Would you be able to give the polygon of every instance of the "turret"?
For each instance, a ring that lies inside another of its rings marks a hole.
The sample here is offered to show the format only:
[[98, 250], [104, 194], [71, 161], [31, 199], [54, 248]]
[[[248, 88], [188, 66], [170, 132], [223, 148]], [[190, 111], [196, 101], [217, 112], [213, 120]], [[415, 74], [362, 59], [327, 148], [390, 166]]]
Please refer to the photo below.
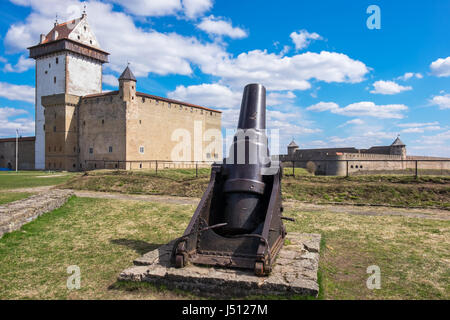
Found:
[[126, 101], [131, 101], [135, 99], [136, 95], [136, 83], [137, 81], [128, 65], [119, 78], [119, 93], [121, 98]]

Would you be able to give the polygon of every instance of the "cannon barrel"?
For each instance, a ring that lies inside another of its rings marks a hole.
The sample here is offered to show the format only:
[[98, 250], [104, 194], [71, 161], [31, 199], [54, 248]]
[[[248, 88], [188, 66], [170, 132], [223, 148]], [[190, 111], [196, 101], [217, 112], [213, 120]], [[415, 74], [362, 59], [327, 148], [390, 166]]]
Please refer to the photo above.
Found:
[[263, 203], [262, 198], [266, 186], [262, 179], [261, 168], [268, 165], [267, 137], [265, 133], [266, 123], [266, 88], [260, 84], [249, 84], [244, 89], [237, 131], [230, 149], [229, 156], [226, 160], [226, 168], [227, 176], [223, 191], [225, 195], [224, 222], [228, 224], [223, 228], [224, 233], [232, 235], [250, 233], [254, 230], [264, 221], [265, 213], [262, 207]]

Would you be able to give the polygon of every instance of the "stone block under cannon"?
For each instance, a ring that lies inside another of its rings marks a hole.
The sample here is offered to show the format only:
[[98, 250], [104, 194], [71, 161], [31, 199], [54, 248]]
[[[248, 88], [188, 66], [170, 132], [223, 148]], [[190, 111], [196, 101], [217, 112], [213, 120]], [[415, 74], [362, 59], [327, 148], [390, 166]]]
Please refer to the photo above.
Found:
[[172, 253], [172, 261], [176, 267], [183, 267], [190, 263], [205, 265], [235, 268], [253, 269], [256, 275], [268, 275], [271, 271], [276, 256], [283, 246], [286, 230], [282, 220], [287, 218], [282, 217], [281, 182], [282, 173], [278, 164], [270, 160], [266, 132], [266, 88], [259, 84], [249, 84], [244, 89], [237, 131], [230, 149], [229, 155], [222, 163], [213, 165], [209, 184], [183, 236], [175, 242]]

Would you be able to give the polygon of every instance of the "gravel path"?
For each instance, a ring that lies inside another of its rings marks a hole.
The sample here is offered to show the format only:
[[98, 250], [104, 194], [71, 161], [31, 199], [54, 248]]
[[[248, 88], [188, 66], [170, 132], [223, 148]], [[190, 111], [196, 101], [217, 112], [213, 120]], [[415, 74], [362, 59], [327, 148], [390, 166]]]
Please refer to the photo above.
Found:
[[[401, 208], [378, 206], [364, 206], [316, 204], [308, 203], [292, 200], [286, 200], [282, 202], [286, 209], [293, 209], [303, 211], [321, 211], [352, 214], [355, 215], [380, 216], [386, 215], [391, 216], [402, 216], [414, 218], [445, 220], [450, 220], [450, 211], [446, 210], [432, 209]], [[131, 200], [184, 205], [198, 205], [200, 198], [159, 195], [142, 195], [115, 193], [101, 192], [81, 190], [69, 190], [79, 197], [99, 198], [106, 199]], [[29, 192], [36, 193], [47, 192], [54, 187], [51, 186], [43, 186], [45, 187], [26, 188], [6, 190], [1, 191], [22, 192]]]

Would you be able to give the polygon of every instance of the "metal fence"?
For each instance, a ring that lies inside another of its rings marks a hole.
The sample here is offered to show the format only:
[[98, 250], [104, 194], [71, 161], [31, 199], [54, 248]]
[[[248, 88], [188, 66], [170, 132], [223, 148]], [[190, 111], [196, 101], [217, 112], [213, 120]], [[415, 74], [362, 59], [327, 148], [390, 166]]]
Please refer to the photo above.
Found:
[[303, 168], [311, 174], [320, 175], [334, 175], [341, 176], [362, 175], [390, 175], [394, 174], [403, 175], [412, 175], [416, 177], [420, 175], [450, 175], [450, 160], [435, 159], [437, 160], [423, 159], [390, 160], [368, 159], [363, 160], [359, 159], [340, 160], [334, 159], [307, 159], [303, 160], [296, 160], [282, 161], [285, 174], [293, 176], [297, 175], [295, 168]]
[[202, 168], [210, 168], [214, 161], [181, 161], [159, 160], [127, 160], [129, 161], [121, 160], [85, 160], [82, 169], [86, 170], [111, 169], [134, 170], [153, 170], [157, 175], [159, 171], [167, 169], [195, 169], [195, 174], [198, 178], [198, 170]]

